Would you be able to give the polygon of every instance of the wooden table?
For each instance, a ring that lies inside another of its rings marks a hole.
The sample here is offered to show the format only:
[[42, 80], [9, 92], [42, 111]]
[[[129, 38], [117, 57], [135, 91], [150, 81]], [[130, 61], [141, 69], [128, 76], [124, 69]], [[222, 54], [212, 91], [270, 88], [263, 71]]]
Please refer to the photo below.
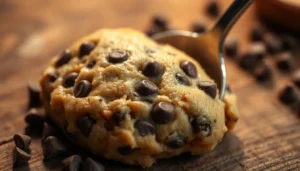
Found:
[[[187, 1], [179, 0], [128, 0], [124, 1], [120, 0], [101, 1], [97, 0], [66, 0], [62, 1], [56, 0], [49, 1], [43, 0], [0, 0], [0, 7], [0, 94], [0, 170], [12, 170], [12, 151], [15, 145], [11, 140], [13, 133], [23, 133], [25, 125], [24, 118], [27, 102], [27, 91], [26, 86], [28, 82], [38, 80], [41, 72], [51, 57], [62, 50], [78, 38], [99, 28], [110, 28], [126, 26], [132, 27], [143, 31], [149, 26], [150, 18], [154, 13], [161, 13], [170, 18], [171, 25], [177, 28], [188, 29], [190, 22], [201, 19], [210, 26], [215, 22], [203, 14], [204, 5], [209, 0], [191, 0]], [[259, 84], [247, 73], [239, 69], [234, 60], [226, 59], [227, 67], [229, 76], [228, 80], [232, 88], [239, 98], [240, 119], [234, 131], [227, 134], [223, 142], [217, 146], [216, 150], [207, 154], [199, 156], [191, 156], [187, 154], [165, 160], [161, 160], [148, 170], [232, 170], [300, 170], [300, 119], [291, 111], [277, 100], [277, 91], [289, 81], [289, 77], [275, 71], [275, 82], [273, 87], [267, 87]], [[43, 162], [42, 152], [39, 139], [34, 139], [31, 146], [32, 156], [29, 166], [19, 167], [14, 170], [61, 170], [61, 164], [56, 160]], [[230, 37], [237, 38], [242, 46], [242, 51], [247, 50], [249, 31], [256, 22], [254, 6], [247, 11], [230, 33]], [[143, 170], [139, 167], [131, 166], [111, 161], [106, 164], [107, 170]], [[222, 12], [226, 9], [231, 0], [219, 0], [222, 4]]]

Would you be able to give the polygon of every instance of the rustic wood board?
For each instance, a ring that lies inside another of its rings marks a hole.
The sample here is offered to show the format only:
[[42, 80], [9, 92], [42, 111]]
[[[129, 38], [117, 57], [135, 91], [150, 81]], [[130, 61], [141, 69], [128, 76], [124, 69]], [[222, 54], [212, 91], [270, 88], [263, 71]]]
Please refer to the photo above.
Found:
[[[51, 1], [31, 0], [0, 0], [0, 9], [0, 96], [0, 170], [12, 170], [12, 151], [15, 145], [10, 141], [14, 133], [23, 133], [25, 125], [24, 118], [27, 102], [27, 91], [26, 86], [29, 80], [37, 80], [41, 72], [51, 57], [66, 47], [72, 42], [84, 35], [102, 27], [109, 28], [127, 26], [141, 30], [145, 30], [149, 24], [150, 17], [156, 13], [165, 14], [171, 21], [171, 25], [177, 28], [188, 29], [190, 22], [199, 19], [207, 22], [210, 27], [214, 21], [202, 14], [203, 6], [209, 0], [191, 0], [187, 1], [175, 0], [167, 0], [163, 1], [155, 0], [129, 0], [125, 1], [115, 0], [105, 1], [91, 0], [81, 1], [69, 0], [63, 1], [55, 0]], [[192, 156], [185, 154], [171, 159], [161, 160], [148, 170], [251, 170], [300, 170], [300, 119], [290, 110], [279, 102], [276, 94], [281, 87], [289, 81], [289, 77], [276, 72], [273, 86], [264, 86], [259, 84], [247, 73], [239, 69], [233, 60], [227, 59], [228, 80], [232, 88], [239, 98], [240, 119], [235, 129], [226, 135], [223, 142], [212, 152], [198, 156]], [[60, 159], [43, 162], [42, 152], [39, 139], [34, 139], [31, 149], [32, 157], [28, 166], [14, 168], [19, 171], [32, 170], [61, 170]], [[238, 38], [244, 52], [248, 45], [248, 32], [257, 21], [255, 15], [255, 9], [253, 5], [232, 30], [229, 36]], [[139, 167], [126, 165], [116, 162], [104, 160], [107, 170], [143, 170]], [[223, 4], [222, 8], [223, 12], [231, 1], [227, 0], [219, 0]]]

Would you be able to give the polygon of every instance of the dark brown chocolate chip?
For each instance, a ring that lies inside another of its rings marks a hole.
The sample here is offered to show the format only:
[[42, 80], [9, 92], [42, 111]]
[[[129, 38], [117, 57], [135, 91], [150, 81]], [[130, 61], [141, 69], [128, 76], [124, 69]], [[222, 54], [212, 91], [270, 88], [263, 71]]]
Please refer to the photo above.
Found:
[[57, 131], [53, 126], [47, 123], [44, 124], [43, 135], [43, 142], [47, 137], [56, 135]]
[[262, 41], [265, 33], [265, 29], [264, 27], [260, 25], [256, 25], [251, 32], [251, 40], [254, 41]]
[[296, 89], [292, 84], [289, 84], [281, 90], [279, 94], [279, 98], [282, 103], [287, 104], [293, 104], [297, 102], [298, 100], [298, 93]]
[[32, 156], [21, 149], [17, 147], [16, 146], [14, 150], [13, 161], [14, 167], [15, 167], [27, 164], [31, 157]]
[[83, 134], [88, 137], [89, 136], [93, 126], [95, 124], [95, 120], [88, 115], [86, 116], [84, 116], [78, 119], [77, 122], [76, 121], [78, 127]]
[[272, 55], [276, 54], [282, 51], [283, 50], [282, 47], [282, 43], [278, 38], [273, 35], [269, 34], [268, 34], [264, 36], [264, 40], [268, 53], [270, 53]]
[[96, 62], [95, 60], [90, 60], [92, 61], [89, 61], [86, 67], [89, 69], [91, 69], [95, 66]]
[[284, 72], [289, 72], [293, 70], [294, 64], [293, 66], [293, 61], [291, 53], [287, 52], [280, 54], [276, 57], [276, 64], [278, 68], [279, 69]]
[[119, 112], [117, 112], [113, 114], [111, 118], [113, 123], [119, 126], [120, 126], [121, 122], [125, 119], [125, 113]]
[[26, 152], [29, 152], [29, 148], [31, 141], [31, 137], [27, 136], [28, 135], [19, 134], [15, 134], [13, 137], [13, 139], [15, 143], [16, 147], [20, 148], [21, 149]]
[[80, 98], [88, 96], [88, 95], [91, 91], [92, 90], [92, 86], [90, 82], [86, 80], [81, 80], [76, 86], [74, 89], [74, 93], [73, 91], [75, 97], [78, 98]]
[[174, 117], [174, 107], [171, 103], [165, 102], [158, 102], [154, 107], [151, 113], [151, 116], [154, 122], [158, 124], [166, 124], [172, 121]]
[[105, 167], [101, 164], [90, 158], [87, 158], [84, 162], [82, 168], [82, 170], [87, 171], [105, 171]]
[[46, 138], [43, 143], [43, 151], [44, 159], [50, 159], [66, 154], [67, 152], [66, 146], [57, 138], [53, 136], [50, 136]]
[[120, 63], [126, 61], [128, 59], [128, 55], [126, 51], [124, 50], [115, 50], [111, 52], [108, 57], [108, 61], [111, 63]]
[[147, 62], [144, 66], [142, 70], [142, 72], [145, 76], [150, 77], [157, 77], [163, 73], [163, 69], [161, 65], [158, 62], [154, 61], [152, 62]]
[[41, 88], [39, 84], [35, 82], [30, 82], [28, 85], [29, 102], [28, 107], [28, 108], [37, 107], [41, 106], [41, 101], [40, 96]]
[[91, 42], [84, 42], [80, 47], [79, 54], [79, 58], [83, 58], [81, 57], [88, 55], [94, 50], [95, 46], [95, 44]]
[[208, 81], [203, 81], [201, 82], [200, 82], [197, 84], [198, 88], [202, 90], [208, 95], [212, 98], [214, 99], [216, 97], [217, 91], [217, 87], [215, 83]]
[[78, 155], [73, 155], [63, 160], [64, 167], [64, 171], [80, 171], [80, 167], [82, 163], [82, 158]]
[[240, 67], [249, 71], [253, 70], [256, 65], [258, 62], [259, 61], [257, 56], [250, 52], [248, 52], [243, 55], [242, 56], [239, 62]]
[[47, 73], [47, 79], [52, 83], [56, 81], [58, 79], [59, 75], [57, 72], [50, 72], [52, 73]]
[[192, 116], [190, 120], [193, 130], [194, 133], [198, 133], [200, 132], [202, 136], [206, 137], [210, 136], [212, 132], [211, 127], [211, 121], [205, 116]]
[[228, 57], [232, 57], [232, 58], [237, 56], [238, 52], [238, 42], [236, 40], [232, 39], [225, 41], [224, 48], [225, 55]]
[[197, 70], [195, 65], [191, 62], [187, 61], [184, 61], [180, 63], [180, 67], [184, 72], [184, 73], [190, 77], [195, 78], [197, 77]]
[[219, 15], [220, 11], [219, 5], [216, 0], [213, 0], [209, 1], [209, 2], [206, 8], [206, 12], [209, 16], [213, 17], [217, 17]]
[[139, 134], [139, 135], [143, 136], [152, 135], [154, 134], [156, 130], [155, 126], [151, 121], [145, 120], [137, 120], [134, 125], [135, 128]]
[[183, 136], [177, 135], [170, 135], [172, 136], [168, 137], [167, 141], [167, 145], [171, 148], [176, 149], [183, 147], [185, 143], [185, 138]]
[[40, 113], [36, 108], [31, 108], [27, 113], [26, 117], [25, 118], [25, 122], [31, 126], [33, 127], [42, 128], [45, 120], [44, 116], [41, 114]]
[[175, 76], [176, 80], [181, 84], [185, 85], [190, 86], [191, 84], [188, 78], [184, 75], [180, 73], [176, 73]]
[[267, 54], [265, 45], [262, 43], [253, 43], [250, 48], [249, 53], [250, 53], [257, 58], [258, 62], [259, 61], [265, 58]]
[[270, 66], [266, 63], [261, 63], [261, 64], [256, 67], [255, 67], [254, 71], [254, 75], [257, 81], [261, 81], [262, 82], [266, 81], [271, 80], [272, 76], [272, 71]]
[[126, 155], [132, 154], [131, 153], [135, 150], [130, 147], [132, 146], [122, 146], [124, 147], [119, 147], [117, 150], [120, 154], [125, 156]]
[[297, 47], [299, 43], [297, 39], [290, 35], [283, 35], [282, 38], [282, 45], [284, 50], [289, 50], [293, 49]]
[[153, 16], [153, 21], [152, 21], [154, 25], [155, 26], [162, 29], [167, 29], [168, 27], [168, 20], [162, 15], [156, 14], [158, 15]]
[[143, 96], [147, 96], [155, 94], [158, 92], [158, 87], [152, 82], [148, 80], [143, 80], [139, 82], [135, 87], [136, 92], [140, 95]]
[[191, 27], [191, 30], [194, 32], [198, 33], [202, 33], [206, 31], [207, 29], [206, 25], [202, 22], [200, 21], [196, 21], [198, 22], [194, 22]]
[[299, 88], [300, 88], [300, 70], [298, 69], [297, 71], [293, 73], [292, 79], [295, 85]]
[[76, 78], [77, 80], [78, 74], [77, 72], [72, 72], [70, 73], [63, 78], [63, 82], [62, 85], [66, 88], [68, 88], [74, 86], [75, 82]]
[[55, 64], [56, 67], [59, 67], [65, 64], [66, 64], [71, 60], [72, 56], [72, 55], [69, 49], [66, 49], [65, 51], [61, 53], [58, 59]]

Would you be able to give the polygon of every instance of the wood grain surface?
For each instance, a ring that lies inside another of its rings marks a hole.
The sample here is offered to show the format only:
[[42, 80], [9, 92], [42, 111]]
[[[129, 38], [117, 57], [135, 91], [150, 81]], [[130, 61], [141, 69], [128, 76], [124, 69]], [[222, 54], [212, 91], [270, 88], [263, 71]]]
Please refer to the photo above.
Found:
[[[111, 0], [107, 1], [93, 0], [80, 1], [76, 0], [0, 0], [0, 111], [0, 171], [12, 170], [12, 152], [15, 144], [10, 140], [14, 133], [23, 133], [26, 125], [24, 119], [27, 103], [27, 83], [38, 79], [43, 69], [47, 64], [50, 58], [64, 49], [71, 43], [82, 36], [100, 28], [111, 28], [127, 26], [143, 31], [149, 26], [151, 16], [157, 13], [165, 14], [170, 20], [172, 27], [188, 30], [191, 22], [200, 19], [206, 22], [209, 27], [216, 21], [204, 15], [203, 10], [208, 0], [190, 0], [186, 1], [180, 0]], [[186, 154], [169, 159], [161, 160], [152, 167], [144, 170], [159, 170], [166, 171], [189, 170], [193, 171], [202, 170], [300, 170], [300, 119], [288, 108], [280, 103], [277, 98], [277, 93], [290, 79], [290, 75], [278, 73], [275, 69], [274, 82], [271, 86], [258, 84], [252, 76], [239, 68], [234, 60], [226, 59], [228, 74], [228, 81], [239, 98], [240, 119], [234, 130], [228, 133], [214, 151], [203, 155], [193, 156]], [[44, 162], [39, 138], [35, 138], [31, 146], [32, 157], [28, 166], [14, 168], [18, 171], [32, 170], [36, 171], [49, 170], [61, 170], [62, 166], [59, 159]], [[238, 39], [243, 53], [249, 45], [249, 31], [257, 22], [254, 5], [241, 18], [230, 33], [229, 37]], [[118, 162], [98, 159], [106, 165], [106, 170], [122, 170], [126, 171], [143, 169], [139, 167], [125, 165]], [[223, 12], [232, 1], [228, 0], [219, 0], [222, 5]]]

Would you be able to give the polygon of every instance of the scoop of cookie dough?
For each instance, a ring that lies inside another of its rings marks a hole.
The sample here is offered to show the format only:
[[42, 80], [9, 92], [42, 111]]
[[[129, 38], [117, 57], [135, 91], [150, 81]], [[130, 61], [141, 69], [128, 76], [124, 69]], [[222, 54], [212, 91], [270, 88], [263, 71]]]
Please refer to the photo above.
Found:
[[232, 128], [237, 118], [235, 99], [225, 97], [225, 103], [218, 98], [218, 91], [215, 82], [208, 76], [197, 62], [181, 51], [167, 45], [159, 45], [140, 32], [127, 28], [119, 29], [102, 29], [79, 40], [61, 53], [53, 58], [45, 70], [40, 82], [42, 89], [42, 97], [48, 116], [58, 124], [70, 140], [98, 155], [131, 164], [136, 164], [149, 168], [157, 159], [166, 158], [187, 152], [198, 154], [210, 151], [220, 142], [228, 128]]

